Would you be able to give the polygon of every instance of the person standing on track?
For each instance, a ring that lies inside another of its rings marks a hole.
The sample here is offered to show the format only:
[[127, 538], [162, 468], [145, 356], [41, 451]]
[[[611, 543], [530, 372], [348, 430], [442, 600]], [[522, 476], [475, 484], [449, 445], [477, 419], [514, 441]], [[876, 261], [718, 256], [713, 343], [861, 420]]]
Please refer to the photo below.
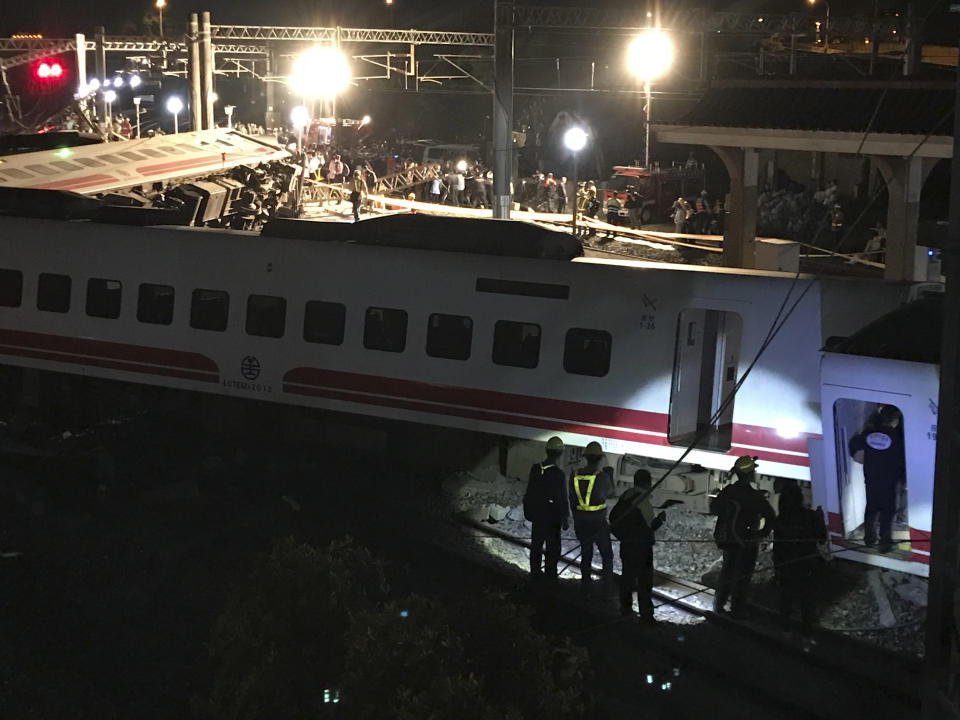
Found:
[[789, 482], [781, 490], [779, 502], [779, 513], [774, 525], [774, 537], [773, 556], [775, 577], [779, 588], [779, 608], [784, 631], [789, 631], [789, 618], [795, 603], [799, 603], [801, 619], [801, 636], [805, 646], [811, 645], [816, 612], [815, 601], [818, 584], [818, 576], [823, 563], [817, 544], [825, 541], [827, 536], [822, 513], [803, 506], [802, 492], [796, 482]]
[[634, 486], [623, 494], [610, 514], [610, 525], [612, 533], [620, 540], [621, 570], [620, 600], [621, 616], [632, 616], [633, 591], [637, 592], [640, 620], [650, 623], [654, 622], [654, 612], [652, 597], [654, 567], [653, 562], [653, 546], [655, 542], [655, 532], [664, 522], [666, 514], [663, 510], [655, 517], [649, 497], [651, 490], [651, 477], [648, 471], [642, 468], [635, 471]]
[[723, 553], [723, 561], [714, 601], [714, 612], [726, 613], [726, 603], [732, 594], [731, 609], [735, 615], [741, 615], [745, 610], [751, 580], [759, 553], [759, 541], [770, 533], [775, 517], [774, 511], [761, 492], [750, 485], [755, 479], [756, 457], [740, 456], [730, 471], [737, 475], [737, 481], [725, 487], [713, 501], [711, 510], [717, 517], [714, 535], [717, 545]]
[[892, 534], [892, 522], [896, 512], [898, 483], [905, 482], [905, 456], [900, 414], [896, 407], [885, 404], [876, 415], [876, 420], [870, 423], [849, 441], [849, 450], [852, 457], [862, 453], [866, 495], [866, 505], [864, 519], [864, 544], [871, 547], [877, 544], [877, 524], [879, 519], [880, 553], [886, 553], [893, 549]]
[[354, 222], [359, 222], [359, 209], [363, 199], [367, 193], [367, 186], [366, 181], [360, 168], [354, 170], [353, 176], [350, 181], [350, 200], [352, 204], [352, 209]]
[[[564, 449], [562, 440], [555, 436], [546, 441], [546, 459], [531, 466], [526, 490], [523, 500], [524, 516], [532, 525], [530, 560], [531, 577], [536, 581], [545, 578], [550, 584], [557, 580], [561, 546], [560, 533], [568, 528], [570, 512], [566, 485], [566, 475], [558, 465]], [[545, 545], [545, 565], [541, 566], [544, 556]]]
[[589, 596], [592, 585], [592, 564], [594, 544], [598, 547], [602, 560], [604, 584], [608, 587], [612, 585], [613, 573], [613, 554], [607, 515], [607, 500], [615, 494], [611, 467], [600, 468], [599, 464], [604, 455], [599, 442], [590, 441], [584, 451], [586, 465], [577, 470], [570, 484], [569, 496], [570, 504], [573, 509], [574, 529], [581, 548], [581, 590]]

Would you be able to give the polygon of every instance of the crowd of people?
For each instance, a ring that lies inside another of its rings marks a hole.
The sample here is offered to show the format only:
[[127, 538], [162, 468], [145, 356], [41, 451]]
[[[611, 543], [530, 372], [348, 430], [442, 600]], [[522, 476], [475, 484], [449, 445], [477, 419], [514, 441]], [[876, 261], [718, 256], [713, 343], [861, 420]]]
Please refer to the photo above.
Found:
[[[593, 595], [592, 561], [595, 547], [601, 558], [603, 586], [612, 592], [614, 579], [611, 534], [619, 540], [622, 571], [618, 595], [623, 616], [635, 617], [633, 602], [637, 596], [639, 620], [654, 623], [652, 596], [654, 568], [653, 553], [657, 530], [668, 520], [666, 511], [656, 512], [651, 503], [652, 484], [648, 470], [636, 470], [633, 486], [614, 503], [615, 491], [613, 469], [602, 465], [604, 453], [598, 441], [590, 442], [583, 451], [583, 464], [568, 477], [561, 467], [565, 446], [558, 436], [546, 442], [544, 460], [531, 466], [523, 502], [524, 515], [532, 525], [530, 572], [536, 585], [556, 585], [561, 559], [561, 531], [568, 529], [571, 519], [579, 547], [581, 592], [588, 597]], [[791, 613], [799, 607], [800, 634], [806, 648], [812, 644], [816, 620], [816, 589], [827, 546], [827, 535], [822, 510], [806, 507], [801, 489], [795, 480], [778, 480], [778, 513], [756, 486], [757, 457], [741, 456], [730, 470], [735, 479], [723, 488], [712, 503], [711, 511], [716, 517], [714, 539], [723, 559], [713, 604], [714, 612], [742, 617], [748, 613], [749, 592], [762, 541], [772, 538], [774, 575], [779, 595], [779, 608], [785, 632], [792, 630]], [[904, 481], [903, 451], [898, 411], [888, 406], [880, 408], [849, 444], [851, 456], [863, 458], [866, 486], [865, 545], [885, 552], [892, 550], [891, 526], [894, 515], [897, 483]]]

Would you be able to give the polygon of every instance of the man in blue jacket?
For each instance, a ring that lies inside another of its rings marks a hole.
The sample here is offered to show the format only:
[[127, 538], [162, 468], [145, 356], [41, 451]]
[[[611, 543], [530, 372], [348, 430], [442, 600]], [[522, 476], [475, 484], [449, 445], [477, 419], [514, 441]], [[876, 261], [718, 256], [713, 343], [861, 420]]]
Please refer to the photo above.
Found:
[[[530, 569], [532, 578], [538, 580], [545, 576], [548, 582], [556, 582], [560, 555], [560, 531], [568, 528], [569, 507], [566, 490], [566, 475], [558, 465], [564, 448], [561, 438], [554, 436], [547, 441], [545, 460], [532, 466], [529, 475], [527, 488], [523, 499], [524, 515], [532, 524], [532, 540], [530, 554]], [[544, 556], [544, 545], [546, 558], [545, 566], [541, 567]]]

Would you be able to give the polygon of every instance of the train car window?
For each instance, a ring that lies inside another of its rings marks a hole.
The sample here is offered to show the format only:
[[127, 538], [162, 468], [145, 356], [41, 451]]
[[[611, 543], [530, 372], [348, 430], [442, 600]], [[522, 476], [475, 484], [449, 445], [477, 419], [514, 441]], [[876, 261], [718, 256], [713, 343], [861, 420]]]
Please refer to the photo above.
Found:
[[699, 448], [725, 452], [731, 448], [734, 406], [733, 397], [725, 405], [725, 400], [730, 397], [736, 384], [743, 322], [737, 313], [703, 308], [686, 308], [678, 314], [673, 373], [669, 409], [668, 440], [671, 444], [688, 445], [696, 436], [701, 438]]
[[149, 157], [156, 158], [161, 158], [165, 157], [164, 153], [160, 152], [156, 149], [144, 148], [139, 148], [138, 152]]
[[539, 361], [541, 334], [541, 328], [537, 324], [501, 320], [495, 323], [492, 359], [495, 364], [525, 368], [536, 368]]
[[336, 345], [341, 345], [344, 338], [345, 319], [346, 309], [343, 304], [323, 301], [310, 301], [306, 303], [304, 320], [303, 337], [306, 342]]
[[70, 310], [72, 280], [69, 275], [41, 273], [38, 278], [37, 303], [38, 310], [51, 312], [66, 313]]
[[229, 294], [223, 291], [203, 289], [195, 289], [192, 294], [190, 324], [192, 328], [215, 331], [224, 331], [227, 325], [229, 306]]
[[471, 351], [473, 322], [471, 318], [466, 316], [439, 314], [430, 314], [428, 321], [426, 351], [429, 356], [433, 357], [460, 360], [469, 359]]
[[61, 170], [68, 172], [73, 172], [83, 170], [84, 168], [83, 166], [76, 163], [64, 161], [53, 161], [49, 164]]
[[405, 350], [408, 316], [405, 310], [375, 307], [369, 307], [366, 311], [363, 341], [364, 348], [399, 353]]
[[92, 317], [115, 319], [119, 317], [121, 307], [122, 285], [120, 281], [108, 279], [90, 278], [87, 283], [86, 306], [86, 314]]
[[8, 269], [0, 269], [0, 306], [11, 307], [20, 307], [22, 299], [22, 291], [23, 279], [22, 272], [18, 270]]
[[45, 175], [54, 175], [58, 173], [56, 169], [47, 165], [35, 164], [25, 166], [25, 169], [38, 174]]
[[18, 179], [25, 179], [33, 177], [31, 174], [19, 169], [15, 168], [5, 168], [3, 172], [7, 176]]
[[129, 160], [136, 161], [146, 159], [146, 156], [135, 152], [129, 151], [131, 152], [124, 152], [118, 153], [123, 157]]
[[126, 161], [121, 157], [117, 154], [104, 154], [99, 156], [99, 159], [107, 163], [115, 165], [124, 164]]
[[170, 286], [144, 283], [139, 286], [137, 313], [138, 321], [145, 323], [168, 325], [172, 324], [174, 304], [174, 288]]
[[566, 335], [564, 348], [563, 367], [567, 373], [600, 377], [605, 376], [609, 370], [612, 344], [612, 335], [607, 331], [578, 328], [571, 328]]
[[90, 167], [104, 167], [106, 164], [95, 158], [78, 157], [73, 160], [78, 163], [85, 166]]
[[251, 294], [248, 298], [246, 320], [246, 333], [249, 335], [276, 338], [282, 337], [285, 330], [286, 300], [280, 297]]
[[173, 154], [183, 154], [183, 151], [176, 146], [170, 146], [164, 145], [162, 146], [158, 146], [156, 149], [166, 153]]

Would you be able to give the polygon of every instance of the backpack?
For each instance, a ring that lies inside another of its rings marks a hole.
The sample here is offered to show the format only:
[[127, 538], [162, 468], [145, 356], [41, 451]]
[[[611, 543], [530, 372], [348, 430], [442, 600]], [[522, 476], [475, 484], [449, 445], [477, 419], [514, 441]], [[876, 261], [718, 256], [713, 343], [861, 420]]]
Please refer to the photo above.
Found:
[[530, 469], [527, 488], [523, 497], [523, 508], [524, 516], [527, 521], [533, 522], [539, 520], [543, 513], [546, 504], [544, 496], [543, 471], [541, 463], [534, 463]]

